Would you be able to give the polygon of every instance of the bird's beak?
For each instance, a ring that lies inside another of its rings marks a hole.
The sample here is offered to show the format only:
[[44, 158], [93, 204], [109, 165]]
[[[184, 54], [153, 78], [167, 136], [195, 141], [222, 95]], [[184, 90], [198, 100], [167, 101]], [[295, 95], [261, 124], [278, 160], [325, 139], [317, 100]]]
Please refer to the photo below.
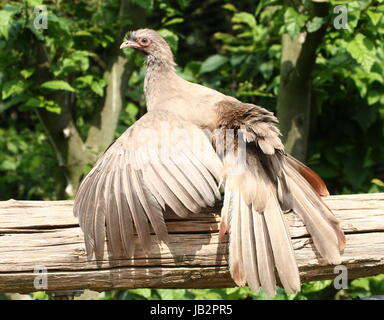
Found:
[[128, 40], [124, 42], [123, 42], [120, 47], [120, 49], [127, 48], [132, 48], [136, 49], [140, 47], [135, 41]]

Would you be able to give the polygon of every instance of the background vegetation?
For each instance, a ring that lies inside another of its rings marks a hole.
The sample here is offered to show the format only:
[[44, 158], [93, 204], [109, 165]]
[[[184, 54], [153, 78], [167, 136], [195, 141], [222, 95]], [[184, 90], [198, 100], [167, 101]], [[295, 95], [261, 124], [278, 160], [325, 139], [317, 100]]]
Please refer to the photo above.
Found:
[[[122, 52], [118, 48], [126, 31], [145, 26], [159, 30], [170, 43], [177, 58], [179, 73], [186, 78], [277, 112], [288, 150], [305, 161], [324, 178], [332, 194], [378, 192], [384, 192], [384, 1], [332, 1], [328, 3], [307, 1], [198, 0], [92, 0], [60, 1], [25, 0], [21, 1], [2, 1], [0, 9], [0, 200], [14, 199], [63, 199], [73, 197], [81, 177], [89, 170], [98, 154], [112, 141], [145, 112], [142, 89], [144, 72], [142, 57], [130, 51]], [[354, 298], [384, 293], [384, 280], [382, 276], [352, 280], [347, 290], [335, 291], [330, 281], [304, 283], [300, 294], [288, 295], [281, 289], [276, 299], [333, 299]], [[106, 299], [264, 299], [264, 294], [255, 295], [246, 288], [204, 290], [158, 290], [142, 289], [106, 293]], [[33, 10], [41, 4], [47, 7], [48, 29], [36, 29], [34, 22], [39, 13]], [[333, 11], [338, 4], [349, 10], [345, 27], [336, 29], [334, 21], [340, 22], [340, 12]], [[45, 299], [45, 294], [34, 294], [35, 299]]]

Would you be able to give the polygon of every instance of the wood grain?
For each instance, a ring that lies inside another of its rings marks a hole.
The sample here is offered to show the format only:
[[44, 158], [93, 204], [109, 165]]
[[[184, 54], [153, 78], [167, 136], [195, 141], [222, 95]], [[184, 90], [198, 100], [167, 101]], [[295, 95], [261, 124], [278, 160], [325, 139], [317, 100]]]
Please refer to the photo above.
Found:
[[[218, 229], [220, 206], [201, 214], [182, 219], [172, 214], [165, 214], [170, 237], [168, 245], [154, 245], [149, 255], [145, 256], [138, 244], [134, 259], [111, 260], [105, 252], [105, 260], [99, 262], [87, 260], [83, 242], [83, 236], [76, 219], [72, 214], [73, 201], [20, 201], [10, 200], [0, 202], [0, 292], [16, 292], [23, 293], [36, 291], [34, 280], [37, 275], [34, 271], [37, 266], [44, 266], [47, 270], [49, 290], [89, 289], [101, 291], [128, 288], [213, 288], [234, 286], [228, 272], [227, 253], [227, 242], [218, 242]], [[347, 267], [349, 278], [353, 278], [384, 273], [384, 193], [326, 197], [325, 201], [339, 219], [347, 237], [347, 246], [343, 254], [342, 264]], [[334, 266], [326, 265], [318, 255], [304, 226], [294, 214], [287, 213], [291, 234], [302, 281], [309, 281], [321, 279], [334, 279]]]

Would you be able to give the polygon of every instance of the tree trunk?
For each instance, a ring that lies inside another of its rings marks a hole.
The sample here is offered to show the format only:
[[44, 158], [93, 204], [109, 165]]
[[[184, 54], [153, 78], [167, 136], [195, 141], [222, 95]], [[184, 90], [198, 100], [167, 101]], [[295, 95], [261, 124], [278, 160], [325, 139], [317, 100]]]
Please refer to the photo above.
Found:
[[[311, 78], [316, 59], [316, 51], [322, 40], [327, 27], [325, 24], [318, 30], [311, 33], [305, 32], [299, 33], [293, 40], [288, 34], [284, 34], [282, 38], [282, 53], [280, 75], [280, 88], [277, 106], [277, 112], [280, 124], [280, 128], [283, 135], [283, 139], [287, 152], [291, 154], [303, 162], [306, 158], [310, 121], [311, 99]], [[312, 3], [310, 17], [324, 17], [328, 15], [329, 11], [329, 3]], [[287, 3], [292, 3], [288, 0]]]
[[[104, 151], [113, 140], [119, 117], [123, 104], [124, 94], [128, 87], [128, 80], [131, 72], [133, 71], [134, 65], [125, 58], [122, 51], [119, 47], [123, 39], [124, 34], [124, 30], [120, 30], [116, 38], [117, 39], [109, 55], [110, 57], [107, 69], [104, 76], [108, 84], [103, 102], [97, 113], [96, 113], [87, 137], [86, 144], [88, 149], [92, 154], [97, 155]], [[141, 7], [133, 4], [127, 0], [122, 0], [119, 15], [120, 20], [131, 18], [135, 29], [145, 26], [145, 10]]]
[[[60, 114], [53, 113], [41, 108], [36, 108], [35, 110], [39, 118], [45, 129], [48, 138], [55, 152], [58, 164], [55, 177], [56, 182], [56, 197], [60, 199], [64, 197], [66, 192], [72, 194], [72, 189], [67, 187], [76, 183], [73, 177], [77, 175], [79, 171], [83, 168], [84, 162], [89, 160], [82, 140], [76, 127], [71, 114], [70, 98], [67, 92], [58, 91], [49, 94], [49, 98], [55, 101], [61, 106], [61, 110]], [[49, 68], [49, 59], [43, 43], [39, 41], [35, 44], [36, 51], [37, 63], [38, 67], [34, 76], [35, 82], [39, 84], [54, 79], [53, 75]]]

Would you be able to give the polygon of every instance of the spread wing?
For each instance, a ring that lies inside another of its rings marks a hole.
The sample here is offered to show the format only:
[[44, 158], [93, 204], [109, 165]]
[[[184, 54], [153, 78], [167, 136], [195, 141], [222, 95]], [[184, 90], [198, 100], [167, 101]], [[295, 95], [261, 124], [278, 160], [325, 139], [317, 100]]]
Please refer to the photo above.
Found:
[[216, 198], [220, 198], [218, 186], [221, 176], [222, 164], [203, 130], [172, 113], [164, 110], [156, 110], [146, 114], [132, 126], [108, 148], [82, 182], [75, 199], [74, 214], [79, 217], [79, 222], [84, 234], [87, 253], [90, 258], [94, 253], [97, 260], [103, 259], [105, 237], [107, 237], [108, 251], [112, 257], [131, 257], [134, 252], [135, 231], [145, 251], [149, 250], [151, 243], [151, 226], [159, 241], [167, 241], [167, 231], [163, 215], [166, 205], [181, 217], [185, 216], [190, 212], [199, 212], [201, 208], [214, 205]]

